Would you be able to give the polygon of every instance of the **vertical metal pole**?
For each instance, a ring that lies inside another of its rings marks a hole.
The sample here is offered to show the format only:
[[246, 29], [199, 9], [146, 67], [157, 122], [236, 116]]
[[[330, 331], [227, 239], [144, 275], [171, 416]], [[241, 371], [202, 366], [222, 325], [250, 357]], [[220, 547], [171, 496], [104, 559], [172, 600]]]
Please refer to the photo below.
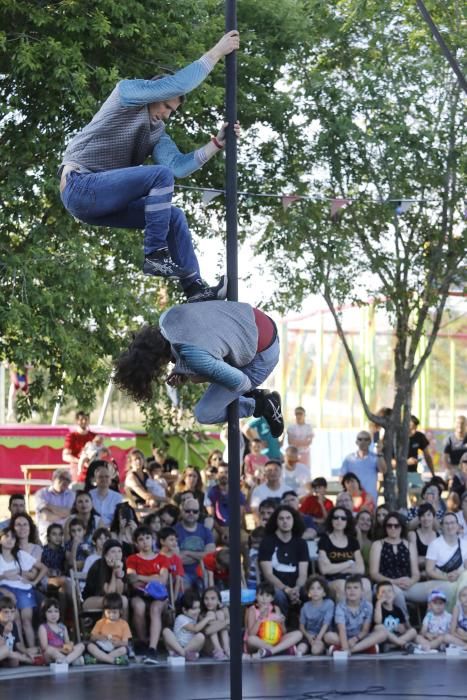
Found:
[[[242, 568], [240, 543], [240, 459], [239, 403], [237, 399], [229, 406], [228, 413], [229, 504], [230, 592], [231, 647], [230, 668], [230, 684], [231, 700], [242, 700], [242, 621], [241, 598], [241, 572]], [[237, 119], [237, 62], [236, 51], [226, 57], [226, 119], [229, 124], [226, 143], [226, 210], [227, 248], [228, 300], [238, 301], [238, 248], [237, 225], [237, 146], [233, 127]], [[225, 13], [226, 31], [237, 30], [236, 0], [226, 0]]]

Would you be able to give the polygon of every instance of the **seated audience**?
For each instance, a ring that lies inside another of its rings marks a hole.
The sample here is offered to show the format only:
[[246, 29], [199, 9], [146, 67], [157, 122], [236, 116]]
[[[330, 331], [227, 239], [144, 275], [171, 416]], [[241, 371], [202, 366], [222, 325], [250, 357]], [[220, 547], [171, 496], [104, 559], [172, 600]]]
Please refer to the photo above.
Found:
[[353, 505], [352, 510], [353, 514], [358, 513], [363, 510], [373, 513], [375, 509], [375, 503], [371, 495], [366, 492], [362, 487], [360, 480], [356, 475], [351, 472], [347, 472], [342, 479], [342, 483], [344, 490], [348, 492], [351, 496]]
[[122, 502], [116, 506], [113, 518], [110, 526], [111, 536], [122, 544], [124, 559], [135, 552], [134, 539], [134, 533], [139, 525], [137, 515], [133, 507], [128, 502]]
[[355, 529], [357, 538], [364, 563], [365, 569], [365, 574], [369, 574], [369, 560], [371, 545], [372, 545], [373, 519], [371, 514], [365, 510], [361, 510], [355, 517]]
[[102, 608], [104, 596], [110, 593], [117, 593], [122, 596], [123, 604], [123, 617], [128, 618], [128, 600], [124, 594], [126, 587], [126, 578], [123, 560], [123, 553], [121, 543], [113, 539], [109, 539], [104, 543], [102, 551], [102, 557], [92, 565], [87, 574], [85, 586], [83, 592], [83, 610], [90, 610]]
[[268, 461], [264, 468], [264, 474], [265, 482], [255, 487], [251, 493], [250, 498], [250, 506], [253, 511], [257, 513], [260, 503], [266, 499], [270, 499], [274, 501], [276, 506], [279, 505], [281, 497], [286, 490], [289, 490], [282, 481], [282, 475], [280, 463], [276, 461]]
[[287, 506], [279, 506], [273, 514], [265, 527], [265, 535], [260, 545], [258, 559], [263, 579], [274, 587], [275, 595], [275, 601], [279, 606], [286, 617], [291, 606], [296, 608], [300, 603], [300, 594], [308, 575], [309, 558], [307, 545], [302, 536], [304, 529], [303, 520], [298, 512]]
[[360, 575], [352, 575], [345, 581], [345, 596], [344, 600], [336, 604], [334, 620], [338, 632], [330, 631], [325, 634], [325, 642], [331, 646], [331, 652], [340, 650], [347, 651], [349, 655], [363, 652], [370, 653], [378, 653], [377, 645], [387, 640], [387, 633], [384, 628], [378, 627], [371, 633], [373, 610], [371, 603], [364, 599], [362, 582]]
[[391, 512], [385, 517], [384, 525], [385, 535], [383, 539], [373, 542], [370, 552], [370, 577], [374, 583], [390, 580], [394, 588], [396, 605], [408, 616], [405, 597], [409, 594], [411, 587], [419, 581], [420, 577], [418, 566], [418, 559], [415, 544], [408, 541], [405, 522], [400, 514], [396, 512]]
[[[229, 609], [222, 604], [220, 594], [217, 588], [213, 587], [208, 587], [204, 592], [201, 602], [201, 611], [200, 620], [204, 619], [206, 616], [210, 616], [211, 622], [205, 629], [206, 642], [203, 651], [217, 660], [223, 661], [230, 658], [230, 639], [229, 635], [230, 623]], [[210, 613], [214, 613], [215, 621], [210, 614]]]
[[70, 514], [75, 500], [75, 492], [70, 490], [71, 480], [70, 470], [64, 468], [57, 468], [52, 475], [52, 482], [50, 486], [42, 488], [35, 493], [35, 501], [36, 519], [38, 524], [40, 541], [45, 542], [47, 529], [51, 523], [57, 523], [63, 525]]
[[258, 519], [260, 527], [265, 527], [269, 519], [275, 511], [277, 504], [276, 499], [267, 498], [260, 502], [258, 510]]
[[439, 536], [435, 529], [435, 511], [433, 507], [430, 503], [425, 502], [418, 507], [417, 518], [419, 525], [415, 530], [411, 530], [408, 534], [408, 538], [409, 542], [414, 543], [417, 551], [419, 571], [422, 580], [426, 579], [426, 573], [425, 569], [426, 561], [426, 555], [429, 545]]
[[41, 560], [46, 567], [47, 585], [52, 586], [58, 589], [62, 589], [65, 585], [66, 570], [66, 554], [64, 544], [64, 539], [63, 528], [61, 525], [52, 523], [47, 530], [47, 542], [42, 551]]
[[375, 630], [382, 628], [387, 632], [386, 650], [400, 649], [404, 649], [410, 653], [413, 649], [413, 642], [417, 635], [416, 630], [412, 627], [406, 615], [394, 602], [395, 594], [393, 586], [390, 581], [381, 581], [376, 586], [376, 600], [374, 610], [374, 618]]
[[381, 504], [376, 507], [374, 519], [374, 526], [372, 536], [373, 541], [381, 539], [385, 536], [384, 524], [386, 516], [388, 515], [390, 511], [389, 507], [385, 504]]
[[211, 531], [203, 525], [198, 522], [200, 510], [198, 501], [192, 498], [184, 502], [180, 512], [180, 521], [175, 525], [175, 529], [185, 572], [185, 587], [196, 587], [200, 584], [197, 576], [196, 569], [206, 553], [215, 550], [215, 546], [213, 536]]
[[324, 641], [324, 637], [327, 631], [332, 627], [335, 609], [335, 605], [330, 596], [330, 590], [327, 582], [325, 578], [317, 575], [313, 575], [307, 579], [305, 586], [305, 590], [308, 600], [302, 607], [300, 613], [300, 630], [303, 636], [303, 640], [299, 645], [297, 651], [300, 656], [307, 654], [308, 652], [312, 655], [321, 655], [325, 653], [326, 647]]
[[0, 667], [7, 667], [12, 668], [24, 664], [30, 665], [34, 664], [35, 650], [30, 650], [26, 648], [21, 638], [19, 630], [15, 621], [17, 617], [17, 610], [16, 601], [13, 597], [2, 595], [0, 591]]
[[163, 466], [154, 460], [149, 460], [147, 466], [148, 478], [146, 482], [146, 488], [151, 493], [157, 504], [159, 506], [167, 502], [168, 484], [166, 480], [163, 476]]
[[13, 529], [9, 529], [2, 532], [0, 539], [0, 596], [9, 596], [15, 603], [15, 607], [18, 609], [26, 644], [29, 649], [35, 646], [35, 635], [33, 625], [33, 612], [37, 605], [36, 586], [46, 573], [46, 568], [42, 563], [26, 552], [19, 549], [17, 537]]
[[[337, 601], [345, 599], [345, 583], [348, 578], [356, 574], [363, 576], [365, 569], [359, 543], [356, 536], [354, 520], [350, 511], [337, 505], [329, 513], [324, 528], [325, 532], [319, 537], [318, 548], [319, 557], [318, 564], [320, 573], [325, 576]], [[367, 599], [371, 600], [371, 589], [370, 582], [366, 578], [359, 582], [364, 588], [364, 593]]]
[[84, 661], [83, 654], [86, 647], [83, 643], [74, 643], [70, 641], [68, 630], [65, 625], [60, 620], [60, 607], [58, 601], [53, 598], [48, 598], [43, 601], [41, 608], [42, 622], [38, 630], [39, 644], [41, 651], [44, 656], [46, 663], [55, 663], [78, 666], [84, 665]]
[[78, 517], [83, 524], [85, 531], [84, 542], [90, 545], [92, 542], [92, 536], [96, 529], [103, 526], [103, 522], [100, 516], [94, 508], [92, 499], [89, 493], [82, 491], [76, 493], [76, 497], [69, 516], [64, 523], [64, 533], [65, 541], [69, 541], [69, 524], [71, 519]]
[[295, 654], [295, 645], [302, 640], [302, 633], [298, 630], [287, 632], [284, 615], [281, 609], [274, 604], [276, 587], [270, 582], [259, 583], [256, 594], [256, 602], [247, 608], [246, 619], [246, 628], [245, 635], [247, 652], [252, 654], [252, 658], [261, 659], [273, 656], [292, 649]]
[[327, 483], [326, 479], [322, 477], [316, 477], [311, 483], [312, 493], [305, 495], [300, 504], [300, 513], [311, 516], [319, 526], [323, 525], [329, 512], [333, 507], [332, 501], [326, 497]]
[[108, 465], [102, 464], [95, 470], [96, 487], [89, 492], [95, 510], [100, 517], [105, 527], [110, 527], [114, 516], [117, 505], [122, 502], [122, 496], [118, 493], [110, 488], [111, 477]]
[[209, 552], [203, 557], [202, 562], [197, 568], [197, 572], [198, 578], [203, 579], [205, 573], [206, 579], [205, 583], [207, 587], [215, 587], [219, 590], [224, 590], [229, 588], [230, 555], [228, 547], [218, 547], [214, 552]]
[[174, 503], [180, 507], [182, 503], [182, 497], [185, 492], [189, 491], [198, 502], [200, 511], [200, 523], [204, 520], [206, 514], [204, 505], [205, 497], [201, 475], [198, 469], [194, 467], [188, 466], [181, 473], [175, 486], [175, 492], [173, 498]]
[[446, 643], [462, 649], [467, 651], [467, 587], [465, 584], [458, 592], [458, 599], [453, 611], [450, 629], [445, 639]]
[[10, 527], [15, 532], [17, 539], [17, 545], [19, 549], [26, 552], [32, 556], [37, 562], [41, 562], [42, 551], [42, 547], [39, 543], [37, 527], [30, 515], [25, 513], [15, 515], [11, 518]]
[[128, 665], [128, 644], [132, 634], [128, 624], [123, 618], [124, 610], [124, 601], [121, 595], [115, 592], [108, 592], [103, 598], [103, 617], [97, 621], [92, 630], [87, 648], [88, 654], [93, 658], [102, 663], [117, 665]]
[[125, 474], [124, 491], [129, 500], [131, 505], [136, 506], [156, 507], [158, 503], [149, 489], [147, 483], [149, 477], [146, 460], [142, 451], [135, 448], [128, 452], [126, 461]]
[[446, 611], [446, 595], [441, 590], [434, 590], [429, 594], [428, 601], [428, 609], [422, 623], [422, 627], [420, 632], [416, 638], [416, 642], [422, 651], [429, 652], [436, 649], [444, 651], [446, 647], [446, 636], [450, 631], [452, 615]]
[[281, 504], [289, 506], [297, 512], [303, 520], [305, 526], [305, 530], [302, 536], [305, 540], [312, 540], [316, 538], [318, 534], [318, 528], [312, 517], [299, 512], [299, 499], [297, 493], [292, 490], [284, 493], [281, 499]]
[[259, 526], [250, 533], [249, 540], [248, 563], [248, 568], [246, 584], [249, 589], [256, 590], [257, 586], [260, 581], [260, 574], [258, 557], [259, 555], [259, 548], [262, 540], [265, 534], [265, 526]]
[[201, 605], [200, 600], [197, 593], [193, 591], [188, 591], [182, 596], [181, 605], [181, 613], [176, 617], [173, 631], [167, 627], [163, 629], [163, 639], [170, 656], [176, 656], [183, 657], [188, 661], [194, 661], [198, 659], [200, 652], [205, 644], [206, 638], [203, 632], [216, 618], [214, 613], [207, 614], [200, 621]]
[[10, 518], [0, 522], [0, 530], [7, 529], [10, 525], [10, 521], [13, 516], [17, 514], [22, 514], [26, 512], [25, 502], [25, 498], [24, 494], [13, 494], [9, 496], [8, 509], [10, 513]]
[[[421, 503], [429, 503], [434, 507], [436, 518], [435, 525], [435, 529], [439, 531], [441, 519], [446, 511], [446, 506], [441, 497], [443, 489], [438, 483], [432, 480], [422, 488], [421, 495]], [[407, 522], [409, 530], [415, 530], [419, 526], [418, 513], [418, 506], [412, 506], [407, 513]]]

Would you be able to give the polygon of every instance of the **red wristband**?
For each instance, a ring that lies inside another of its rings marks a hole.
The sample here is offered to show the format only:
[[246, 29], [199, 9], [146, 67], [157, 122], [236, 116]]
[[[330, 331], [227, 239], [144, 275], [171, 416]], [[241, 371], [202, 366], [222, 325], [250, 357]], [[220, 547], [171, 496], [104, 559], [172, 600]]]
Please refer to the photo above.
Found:
[[211, 140], [218, 149], [221, 150], [223, 149], [223, 145], [221, 145], [216, 136], [213, 136], [211, 139]]

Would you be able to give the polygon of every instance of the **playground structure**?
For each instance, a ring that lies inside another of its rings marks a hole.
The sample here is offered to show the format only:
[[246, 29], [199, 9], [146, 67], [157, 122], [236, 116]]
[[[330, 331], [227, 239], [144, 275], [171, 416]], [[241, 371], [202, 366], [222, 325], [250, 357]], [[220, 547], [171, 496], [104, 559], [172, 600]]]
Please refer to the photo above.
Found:
[[[356, 388], [353, 374], [342, 343], [337, 334], [333, 319], [326, 306], [310, 313], [278, 320], [281, 340], [281, 364], [271, 380], [275, 388], [282, 393], [284, 417], [292, 421], [294, 406], [303, 405], [307, 412], [308, 420], [317, 428], [359, 428], [367, 422]], [[456, 302], [456, 317], [453, 322], [446, 314], [432, 354], [426, 363], [414, 390], [412, 410], [425, 428], [451, 428], [458, 413], [465, 410], [465, 395], [461, 388], [467, 384], [467, 324], [462, 318], [467, 303]], [[393, 391], [393, 356], [394, 334], [383, 311], [376, 311], [374, 303], [362, 307], [348, 306], [342, 310], [343, 326], [358, 365], [366, 399], [373, 409], [392, 405]], [[421, 343], [417, 354], [422, 355], [426, 343]]]

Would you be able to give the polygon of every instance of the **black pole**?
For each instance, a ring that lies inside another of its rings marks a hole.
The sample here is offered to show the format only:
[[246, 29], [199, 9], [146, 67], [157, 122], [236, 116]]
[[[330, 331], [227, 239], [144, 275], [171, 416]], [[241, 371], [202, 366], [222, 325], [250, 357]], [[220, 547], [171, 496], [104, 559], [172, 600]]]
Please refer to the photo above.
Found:
[[[230, 574], [229, 582], [230, 594], [230, 623], [231, 646], [230, 669], [230, 688], [231, 700], [242, 700], [242, 636], [241, 583], [240, 516], [240, 459], [239, 402], [237, 400], [230, 404], [228, 411], [228, 452], [229, 474], [229, 528]], [[226, 208], [228, 299], [232, 301], [238, 301], [238, 250], [237, 227], [237, 145], [233, 127], [237, 119], [237, 60], [236, 51], [226, 56], [226, 119], [229, 123], [226, 144]], [[237, 29], [236, 0], [226, 0], [225, 13], [226, 32]]]
[[424, 0], [416, 0], [417, 6], [422, 16], [428, 25], [434, 37], [441, 49], [446, 59], [449, 63], [457, 78], [460, 85], [467, 94], [467, 81], [458, 62], [446, 44], [437, 26], [433, 20], [423, 1]]

